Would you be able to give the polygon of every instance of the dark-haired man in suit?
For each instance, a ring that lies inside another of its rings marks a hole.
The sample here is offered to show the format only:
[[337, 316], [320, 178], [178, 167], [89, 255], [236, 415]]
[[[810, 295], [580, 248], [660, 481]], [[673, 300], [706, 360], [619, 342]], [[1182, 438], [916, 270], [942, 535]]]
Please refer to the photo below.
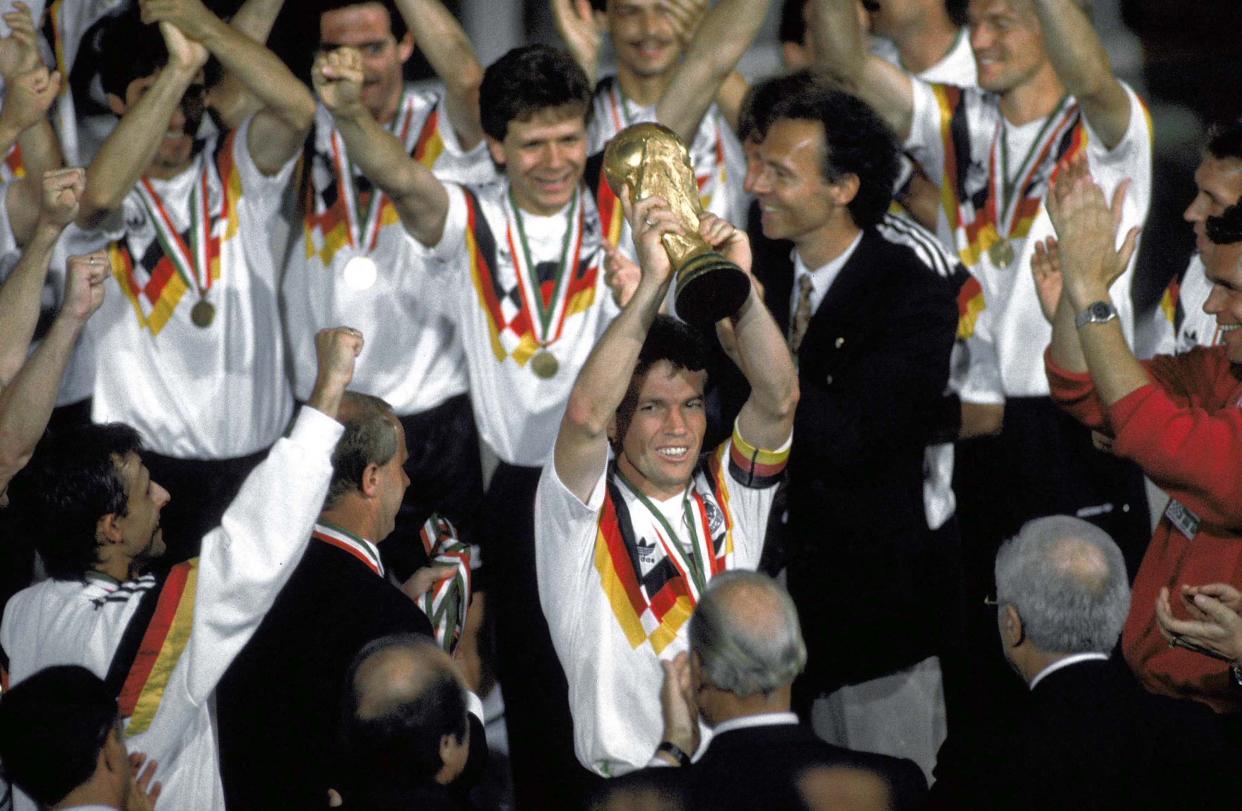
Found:
[[[789, 589], [807, 627], [816, 629], [795, 704], [802, 713], [817, 696], [918, 666], [904, 683], [938, 686], [939, 668], [930, 658], [941, 652], [959, 577], [953, 545], [936, 541], [926, 522], [923, 498], [923, 450], [946, 422], [941, 416], [957, 317], [951, 273], [956, 264], [926, 231], [886, 214], [899, 164], [895, 137], [874, 111], [854, 96], [811, 82], [764, 108], [755, 124], [757, 147], [750, 182], [760, 204], [763, 236], [794, 243], [794, 273], [770, 275], [765, 296], [797, 359], [802, 397], [796, 417], [788, 490]], [[916, 728], [908, 711], [880, 709], [891, 716], [909, 720], [908, 740], [935, 738], [935, 719], [925, 715]], [[930, 770], [935, 745], [922, 747], [919, 757]], [[836, 742], [856, 746], [845, 730]]]

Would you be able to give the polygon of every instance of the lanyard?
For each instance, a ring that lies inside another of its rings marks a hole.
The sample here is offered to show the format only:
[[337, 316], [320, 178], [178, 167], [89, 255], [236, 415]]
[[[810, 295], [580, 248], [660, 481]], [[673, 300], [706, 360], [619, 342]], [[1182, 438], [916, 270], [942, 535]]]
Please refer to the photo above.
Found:
[[[658, 537], [666, 554], [671, 559], [691, 588], [696, 603], [706, 587], [710, 550], [704, 547], [711, 542], [704, 516], [706, 511], [698, 494], [694, 492], [693, 497], [699, 508], [700, 516], [696, 516], [691, 501], [692, 488], [687, 488], [682, 504], [685, 521], [690, 533], [691, 542], [683, 547], [678, 534], [667, 520], [662, 511], [653, 504], [650, 499], [629, 481], [617, 465], [617, 478], [629, 489], [663, 528], [670, 538]], [[695, 531], [696, 517], [701, 525], [702, 533]]]
[[[557, 339], [564, 322], [566, 301], [561, 300], [567, 288], [567, 278], [577, 263], [581, 249], [584, 215], [580, 201], [580, 192], [576, 189], [571, 203], [559, 260], [559, 266], [553, 294], [550, 303], [545, 306], [537, 271], [531, 256], [520, 209], [510, 187], [508, 196], [511, 213], [510, 221], [516, 225], [525, 269], [519, 267], [517, 274], [520, 293], [537, 317], [539, 334], [535, 336], [538, 343], [546, 346]], [[552, 334], [552, 325], [558, 308], [561, 312], [557, 325], [556, 334]], [[528, 296], [522, 281], [524, 277], [531, 288]], [[508, 237], [512, 251], [512, 232]], [[536, 319], [532, 319], [532, 331], [536, 326]], [[571, 252], [571, 244], [576, 242], [576, 247]]]

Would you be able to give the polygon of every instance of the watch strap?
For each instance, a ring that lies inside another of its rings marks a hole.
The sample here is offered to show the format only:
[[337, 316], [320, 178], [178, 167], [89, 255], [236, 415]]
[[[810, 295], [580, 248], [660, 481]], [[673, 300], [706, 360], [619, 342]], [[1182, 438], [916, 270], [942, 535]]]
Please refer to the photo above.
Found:
[[1117, 311], [1111, 302], [1107, 300], [1098, 300], [1091, 303], [1075, 316], [1075, 326], [1080, 329], [1088, 324], [1097, 323], [1106, 323], [1119, 317]]
[[666, 740], [659, 743], [656, 753], [666, 753], [672, 756], [678, 762], [678, 766], [683, 768], [691, 766], [691, 757], [683, 750], [675, 744]]

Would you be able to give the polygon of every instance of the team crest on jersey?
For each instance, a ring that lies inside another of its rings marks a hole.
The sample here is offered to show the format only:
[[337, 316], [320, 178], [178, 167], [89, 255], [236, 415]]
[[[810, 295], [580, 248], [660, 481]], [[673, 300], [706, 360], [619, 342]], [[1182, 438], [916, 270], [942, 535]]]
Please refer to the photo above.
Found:
[[715, 502], [710, 500], [705, 500], [704, 504], [709, 528], [709, 534], [715, 541], [724, 529], [724, 518], [723, 514]]
[[124, 219], [125, 227], [127, 232], [133, 234], [141, 234], [143, 240], [148, 240], [152, 238], [150, 234], [146, 234], [150, 229], [150, 223], [148, 218], [140, 206], [135, 204], [130, 204], [127, 202], [125, 206]]

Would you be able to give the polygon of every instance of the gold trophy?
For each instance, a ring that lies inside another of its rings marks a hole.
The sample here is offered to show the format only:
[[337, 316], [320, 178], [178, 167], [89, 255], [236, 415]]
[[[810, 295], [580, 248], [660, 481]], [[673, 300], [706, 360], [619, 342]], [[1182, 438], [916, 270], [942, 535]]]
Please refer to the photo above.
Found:
[[675, 301], [677, 315], [686, 322], [700, 326], [707, 326], [736, 313], [749, 295], [750, 279], [739, 267], [711, 248], [698, 232], [702, 211], [696, 179], [687, 148], [675, 132], [658, 123], [638, 123], [625, 128], [609, 142], [603, 160], [604, 172], [614, 193], [619, 196], [625, 193], [625, 185], [629, 185], [632, 203], [653, 196], [663, 197], [684, 226], [685, 234], [664, 234], [662, 242], [675, 271]]

